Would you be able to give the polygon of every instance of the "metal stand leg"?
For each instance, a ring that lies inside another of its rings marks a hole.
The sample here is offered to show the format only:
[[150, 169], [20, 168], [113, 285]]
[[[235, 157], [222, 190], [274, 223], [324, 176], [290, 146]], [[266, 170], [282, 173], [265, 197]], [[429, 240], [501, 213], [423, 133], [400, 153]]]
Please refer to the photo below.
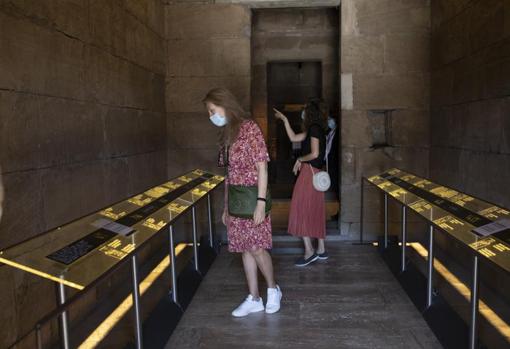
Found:
[[384, 193], [384, 249], [387, 249], [388, 245], [388, 194], [386, 193]]
[[478, 256], [474, 256], [473, 263], [473, 269], [471, 291], [471, 319], [470, 328], [469, 349], [475, 349], [477, 346], [478, 312], [479, 308], [479, 297], [478, 293], [479, 289], [479, 280], [478, 276], [479, 272], [479, 263]]
[[195, 269], [199, 274], [200, 272], [199, 268], [198, 251], [198, 246], [197, 231], [196, 212], [196, 208], [194, 205], [192, 208], [192, 214], [193, 234], [193, 241], [194, 259], [194, 263]]
[[364, 178], [362, 178], [361, 181], [361, 190], [360, 196], [361, 194], [360, 203], [360, 240], [359, 244], [363, 244], [364, 224]]
[[140, 308], [139, 280], [138, 273], [137, 257], [135, 253], [132, 257], [132, 273], [133, 291], [132, 295], [133, 299], [133, 306], [135, 318], [135, 334], [136, 348], [139, 349], [143, 348], [142, 330], [142, 326]]
[[170, 256], [169, 254], [170, 260], [171, 273], [172, 287], [172, 299], [175, 304], [178, 304], [178, 288], [177, 281], [176, 268], [176, 264], [175, 247], [173, 233], [173, 226], [169, 226], [169, 238]]
[[207, 203], [208, 213], [209, 233], [209, 239], [210, 247], [213, 248], [214, 248], [214, 244], [213, 227], [212, 216], [211, 199], [210, 194], [207, 194]]
[[36, 348], [38, 349], [42, 349], [42, 339], [41, 326], [42, 325], [38, 324], [36, 326]]
[[[68, 314], [67, 311], [63, 311], [60, 315], [60, 326], [62, 345], [63, 349], [70, 349], [69, 340]], [[60, 305], [64, 304], [66, 298], [65, 287], [63, 283], [58, 283], [57, 285], [58, 301]]]
[[434, 243], [434, 226], [430, 224], [429, 229], [429, 235], [428, 258], [428, 263], [427, 286], [427, 294], [426, 307], [429, 308], [432, 304], [433, 279], [434, 265], [434, 249], [433, 251]]
[[407, 221], [406, 223], [407, 218], [406, 216], [407, 210], [406, 206], [402, 206], [402, 240], [401, 267], [401, 271], [404, 272], [406, 271], [406, 252], [407, 234], [406, 230], [407, 226]]

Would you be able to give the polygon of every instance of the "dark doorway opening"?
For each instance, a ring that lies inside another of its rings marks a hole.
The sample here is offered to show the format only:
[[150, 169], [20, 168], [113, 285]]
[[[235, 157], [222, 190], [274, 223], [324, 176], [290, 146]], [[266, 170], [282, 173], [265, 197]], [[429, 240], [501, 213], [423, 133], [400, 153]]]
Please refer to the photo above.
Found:
[[269, 166], [269, 182], [273, 197], [279, 199], [286, 199], [291, 198], [295, 177], [292, 172], [292, 167], [296, 159], [300, 154], [300, 143], [290, 143], [282, 123], [274, 118], [273, 108], [280, 110], [287, 116], [292, 127], [295, 132], [301, 132], [301, 112], [304, 105], [309, 98], [316, 97], [322, 97], [322, 63], [317, 61], [309, 61], [307, 62], [269, 62], [267, 68], [267, 103], [268, 146], [271, 159]]

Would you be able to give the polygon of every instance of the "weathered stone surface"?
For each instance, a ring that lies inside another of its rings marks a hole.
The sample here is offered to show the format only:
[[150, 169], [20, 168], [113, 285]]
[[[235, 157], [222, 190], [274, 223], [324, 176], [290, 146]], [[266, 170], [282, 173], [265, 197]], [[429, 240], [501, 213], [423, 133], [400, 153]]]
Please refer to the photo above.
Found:
[[391, 75], [356, 75], [354, 78], [354, 103], [357, 108], [364, 109], [425, 108], [428, 104], [428, 91], [425, 87], [426, 75], [421, 74]]
[[221, 173], [224, 171], [218, 168], [217, 158], [218, 160], [218, 147], [209, 147], [201, 149], [173, 149], [168, 151], [168, 176], [173, 177], [191, 170], [197, 168], [197, 164], [200, 164], [200, 168], [209, 171], [216, 173]]
[[429, 71], [430, 69], [429, 57], [430, 53], [430, 34], [425, 32], [424, 34], [414, 33], [410, 34], [406, 33], [401, 33], [386, 35], [384, 39], [384, 72], [400, 73]]
[[432, 57], [438, 57], [433, 59], [434, 62], [440, 62], [439, 65], [442, 65], [450, 63], [466, 55], [469, 51], [469, 40], [468, 15], [464, 13], [453, 19], [449, 22], [444, 24], [433, 33], [432, 47], [437, 49], [432, 51]]
[[41, 211], [43, 203], [41, 192], [41, 180], [39, 171], [26, 171], [18, 173], [6, 174], [2, 176], [5, 189], [5, 196], [3, 217], [0, 223], [0, 241], [1, 249], [40, 233], [44, 230], [44, 218]]
[[335, 34], [327, 35], [311, 35], [307, 37], [306, 33], [295, 35], [267, 36], [254, 34], [252, 45], [254, 54], [252, 60], [252, 64], [257, 65], [265, 64], [268, 60], [283, 61], [302, 61], [319, 60], [325, 64], [331, 64], [338, 61], [338, 38]]
[[24, 334], [33, 329], [36, 324], [43, 316], [51, 311], [56, 307], [55, 284], [51, 281], [47, 280], [35, 275], [24, 272], [18, 270], [14, 272], [14, 287], [16, 291], [15, 296], [16, 311], [18, 315], [19, 320], [17, 324], [18, 334]]
[[485, 155], [486, 159], [486, 168], [480, 168], [476, 169], [487, 182], [486, 192], [482, 193], [484, 197], [488, 197], [491, 201], [504, 207], [510, 207], [510, 189], [507, 184], [510, 177], [510, 155], [506, 154], [502, 155], [494, 153], [489, 155]]
[[103, 165], [101, 161], [88, 164], [60, 166], [43, 170], [41, 174], [41, 192], [43, 204], [43, 208], [42, 212], [45, 222], [45, 231], [71, 220], [69, 217], [81, 217], [98, 209], [107, 205], [104, 189], [104, 184]]
[[131, 155], [141, 153], [142, 151], [141, 143], [143, 142], [143, 138], [149, 137], [149, 135], [141, 133], [141, 124], [138, 112], [138, 110], [118, 108], [109, 108], [104, 117], [104, 121], [105, 125], [104, 134], [106, 145], [106, 156], [111, 157], [115, 157]]
[[[165, 64], [165, 41], [163, 37], [163, 3], [156, 0], [120, 2], [115, 0], [99, 1], [4, 1], [0, 6], [0, 127], [0, 162], [7, 194], [0, 230], [0, 249], [13, 244], [129, 196], [165, 180], [167, 169], [166, 163]], [[21, 276], [14, 282], [15, 300], [6, 293], [1, 297], [11, 304], [2, 307], [12, 320], [0, 330], [0, 346], [10, 346], [17, 338], [33, 327], [38, 320], [54, 307], [54, 285], [18, 271]], [[43, 329], [44, 341], [54, 340], [57, 328], [53, 325]], [[108, 110], [118, 110], [120, 115], [134, 113], [128, 123], [119, 116], [115, 121]], [[93, 291], [90, 299], [79, 307], [84, 310], [71, 314], [78, 319], [93, 302]], [[33, 342], [20, 347], [33, 347]]]
[[452, 103], [453, 99], [453, 94], [454, 72], [452, 67], [447, 66], [431, 72], [431, 107], [433, 108], [437, 106], [447, 105]]
[[0, 320], [3, 325], [2, 332], [2, 336], [0, 336], [0, 346], [5, 348], [12, 344], [16, 339], [18, 334], [17, 329], [17, 324], [19, 321], [18, 315], [16, 308], [15, 290], [12, 286], [14, 283], [13, 273], [15, 273], [14, 269], [3, 264], [0, 268], [0, 304], [2, 311], [0, 314]]
[[392, 112], [392, 144], [396, 146], [405, 146], [422, 147], [427, 148], [430, 144], [430, 110], [401, 109], [403, 110], [396, 110]]
[[454, 17], [467, 8], [471, 6], [473, 2], [470, 0], [449, 0], [445, 1], [441, 0], [431, 0], [431, 7], [432, 17], [431, 15], [433, 29], [435, 29], [441, 24], [449, 20]]
[[118, 202], [133, 194], [129, 189], [129, 185], [128, 184], [130, 179], [128, 157], [120, 157], [104, 163], [105, 184], [106, 203], [112, 203]]
[[358, 148], [352, 147], [342, 146], [341, 152], [342, 174], [341, 178], [342, 182], [342, 186], [347, 185], [352, 185], [360, 180], [360, 177], [358, 171], [358, 164], [357, 166], [358, 158]]
[[175, 5], [165, 7], [166, 14], [165, 18], [166, 24], [166, 38], [170, 40], [174, 39], [213, 38], [221, 37], [226, 38], [237, 37], [242, 36], [249, 37], [250, 33], [250, 10], [242, 6], [230, 5], [175, 4]]
[[506, 77], [510, 76], [510, 57], [502, 61], [490, 63], [486, 66], [484, 74], [485, 76], [485, 95], [490, 98], [502, 98], [510, 95], [510, 80]]
[[167, 107], [170, 112], [204, 112], [204, 107], [202, 101], [208, 91], [215, 87], [225, 87], [232, 91], [246, 110], [249, 105], [250, 93], [249, 95], [250, 76], [239, 76], [237, 77], [177, 77], [169, 79], [166, 90], [167, 98]]
[[338, 33], [339, 23], [337, 14], [333, 11], [318, 11], [314, 9], [302, 9], [298, 10], [294, 9], [280, 9], [275, 11], [265, 10], [262, 12], [255, 12], [253, 20], [253, 30], [258, 35], [265, 33], [269, 35], [274, 35], [296, 33], [308, 33], [313, 32], [323, 34], [333, 34]]
[[202, 76], [248, 76], [250, 73], [250, 42], [248, 38], [227, 38], [223, 39], [168, 40], [168, 57], [167, 72], [169, 77], [178, 76], [189, 76], [193, 77]]
[[36, 168], [40, 166], [40, 159], [41, 155], [39, 146], [41, 122], [40, 117], [40, 108], [41, 98], [30, 94], [17, 94], [7, 95], [6, 96], [14, 97], [16, 100], [13, 108], [9, 108], [3, 118], [1, 127], [2, 133], [2, 163], [3, 171], [8, 172], [24, 170]]
[[173, 113], [169, 115], [168, 133], [169, 133], [169, 147], [173, 149], [192, 149], [212, 147], [216, 147], [218, 142], [219, 136], [218, 128], [210, 122], [207, 112], [205, 111], [201, 113], [187, 113], [179, 114], [179, 117], [172, 117]]
[[161, 10], [161, 1], [157, 0], [146, 0], [142, 1], [136, 0], [128, 0], [124, 2], [125, 9], [134, 16], [141, 22], [156, 33], [161, 37], [165, 36], [164, 35], [164, 11]]
[[399, 34], [406, 33], [420, 33], [427, 34], [430, 30], [430, 5], [428, 1], [407, 1], [408, 4], [401, 6], [395, 6], [395, 1], [391, 1], [386, 7], [378, 7], [385, 1], [371, 2], [368, 4], [358, 1], [356, 7], [358, 8], [357, 17], [359, 32], [362, 35], [377, 35], [393, 33]]
[[[501, 121], [500, 138], [500, 145], [501, 153], [508, 154], [510, 154], [510, 118], [504, 116]], [[505, 111], [510, 110], [510, 97], [503, 99], [504, 103], [502, 105], [503, 110]], [[508, 114], [504, 114], [502, 115], [506, 115]]]
[[507, 172], [508, 116], [510, 106], [507, 101], [510, 89], [508, 79], [510, 72], [510, 47], [506, 30], [505, 1], [491, 0], [484, 2], [451, 1], [433, 1], [432, 18], [442, 17], [439, 24], [435, 19], [432, 40], [432, 57], [431, 140], [432, 148], [430, 161], [431, 175], [434, 180], [490, 201], [496, 201], [503, 205], [508, 205], [506, 188], [498, 179]]
[[353, 0], [355, 4], [358, 15], [370, 16], [374, 16], [378, 14], [384, 14], [390, 12], [406, 10], [415, 9], [419, 9], [430, 5], [430, 0], [422, 1], [424, 0], [380, 0], [376, 2], [369, 0]]
[[[166, 157], [166, 153], [164, 150], [160, 150], [155, 152], [137, 155], [128, 158], [129, 174], [129, 182], [128, 189], [131, 194], [135, 194], [143, 191], [153, 186], [163, 182], [167, 179], [167, 174], [165, 166]], [[181, 170], [180, 175], [184, 172]]]
[[505, 0], [488, 0], [481, 2], [474, 2], [472, 7], [467, 10], [470, 16], [469, 21], [469, 37], [471, 52], [475, 52], [479, 50], [503, 39], [505, 34], [504, 32], [505, 20], [508, 21], [508, 18], [505, 18], [504, 6]]
[[[103, 108], [95, 104], [50, 97], [40, 100], [38, 138], [38, 148], [40, 152], [40, 167], [49, 167], [57, 165], [80, 162], [96, 161], [102, 159], [104, 155], [103, 124]], [[44, 125], [53, 125], [50, 129]]]
[[342, 62], [342, 71], [347, 72], [366, 74], [380, 74], [384, 72], [385, 57], [384, 53], [385, 41], [384, 37], [380, 36], [342, 36], [341, 42]]
[[342, 113], [342, 118], [341, 137], [342, 147], [368, 147], [372, 145], [370, 134], [369, 125], [367, 117], [368, 112], [364, 111], [348, 111], [344, 110]]

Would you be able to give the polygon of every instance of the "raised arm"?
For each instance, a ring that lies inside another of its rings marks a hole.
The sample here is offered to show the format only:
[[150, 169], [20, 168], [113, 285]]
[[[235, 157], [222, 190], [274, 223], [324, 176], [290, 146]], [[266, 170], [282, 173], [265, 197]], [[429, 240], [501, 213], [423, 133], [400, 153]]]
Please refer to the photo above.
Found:
[[303, 141], [306, 137], [306, 133], [304, 132], [296, 134], [292, 129], [288, 120], [286, 116], [275, 108], [272, 109], [275, 111], [275, 117], [278, 119], [282, 120], [284, 124], [286, 132], [291, 142], [299, 142]]

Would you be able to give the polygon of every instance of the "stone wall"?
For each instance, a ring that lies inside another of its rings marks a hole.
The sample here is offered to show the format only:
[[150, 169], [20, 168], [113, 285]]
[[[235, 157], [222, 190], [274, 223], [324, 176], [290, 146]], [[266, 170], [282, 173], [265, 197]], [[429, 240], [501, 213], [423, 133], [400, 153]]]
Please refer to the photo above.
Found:
[[436, 181], [510, 208], [510, 188], [507, 183], [510, 175], [510, 2], [503, 0], [477, 0], [469, 1], [435, 0], [432, 4], [432, 51], [431, 146], [430, 167], [431, 177]]
[[[357, 238], [360, 230], [360, 177], [376, 174], [393, 166], [428, 177], [429, 147], [429, 86], [430, 0], [343, 0], [341, 7], [341, 142], [341, 210], [342, 236], [347, 239]], [[380, 197], [375, 190], [366, 190], [365, 234], [369, 240], [382, 231], [380, 211], [381, 205]], [[385, 147], [372, 147], [378, 140], [380, 129], [379, 122], [370, 110], [394, 109], [390, 125], [392, 138]], [[399, 228], [392, 226], [392, 231]]]
[[[165, 6], [165, 21], [168, 52], [166, 59], [166, 100], [168, 145], [167, 160], [168, 172], [171, 177], [198, 167], [221, 175], [225, 171], [217, 166], [218, 152], [218, 128], [211, 123], [202, 101], [208, 91], [215, 87], [225, 87], [232, 91], [248, 112], [250, 108], [250, 58], [251, 14], [249, 8], [237, 5], [221, 4], [214, 4], [209, 1], [172, 1]], [[213, 196], [213, 213], [216, 224], [216, 231], [225, 233], [225, 229], [220, 220], [223, 207], [223, 195], [219, 192]], [[204, 231], [206, 215], [199, 215], [199, 231]], [[188, 216], [183, 221], [189, 225], [190, 221]]]
[[[166, 124], [164, 92], [165, 56], [163, 6], [159, 0], [116, 1], [112, 0], [66, 1], [5, 1], [0, 4], [0, 161], [6, 193], [4, 217], [0, 225], [0, 249], [101, 208], [162, 181], [167, 177], [166, 158]], [[54, 307], [54, 284], [0, 265], [0, 324], [0, 347], [5, 348], [34, 325], [37, 320]]]
[[168, 41], [166, 92], [167, 120], [169, 141], [168, 146], [168, 173], [172, 175], [198, 167], [218, 173], [217, 161], [218, 151], [218, 129], [210, 122], [202, 100], [209, 89], [216, 87], [225, 87], [231, 90], [242, 103], [245, 109], [249, 111], [250, 99], [250, 40], [251, 14], [249, 9], [239, 5], [223, 5], [179, 2], [166, 6], [166, 36]]

